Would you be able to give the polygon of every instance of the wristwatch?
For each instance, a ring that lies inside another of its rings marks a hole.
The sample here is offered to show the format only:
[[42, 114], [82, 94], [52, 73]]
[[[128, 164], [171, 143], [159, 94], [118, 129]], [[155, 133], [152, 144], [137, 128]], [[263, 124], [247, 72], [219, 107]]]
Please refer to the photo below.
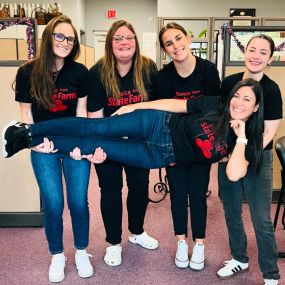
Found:
[[242, 143], [246, 145], [247, 145], [248, 139], [244, 138], [237, 138], [236, 141], [236, 143]]

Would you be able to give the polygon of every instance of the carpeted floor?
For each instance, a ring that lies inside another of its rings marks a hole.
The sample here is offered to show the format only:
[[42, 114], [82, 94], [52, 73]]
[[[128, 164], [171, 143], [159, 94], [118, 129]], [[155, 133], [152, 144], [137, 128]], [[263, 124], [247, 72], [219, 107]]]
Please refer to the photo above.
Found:
[[[175, 268], [174, 259], [176, 247], [176, 241], [173, 234], [169, 194], [164, 201], [157, 204], [149, 203], [145, 224], [145, 230], [160, 241], [160, 246], [157, 250], [151, 251], [142, 248], [127, 241], [128, 236], [126, 212], [124, 210], [123, 231], [123, 261], [121, 266], [114, 268], [107, 266], [103, 260], [106, 245], [103, 225], [100, 212], [99, 203], [100, 195], [96, 178], [93, 170], [92, 172], [89, 195], [91, 216], [90, 227], [90, 244], [88, 250], [93, 256], [92, 263], [95, 269], [95, 275], [88, 279], [81, 279], [77, 274], [74, 264], [74, 252], [71, 225], [67, 208], [64, 213], [65, 229], [64, 235], [65, 255], [67, 256], [66, 277], [62, 284], [81, 285], [79, 284], [114, 285], [136, 284], [143, 285], [161, 284], [172, 285], [214, 285], [219, 284], [224, 285], [253, 285], [264, 284], [258, 265], [255, 237], [251, 227], [247, 204], [244, 204], [244, 218], [246, 222], [246, 230], [248, 234], [248, 249], [250, 260], [250, 270], [245, 273], [239, 274], [234, 278], [222, 281], [216, 277], [216, 272], [221, 266], [223, 261], [230, 258], [227, 235], [222, 205], [217, 194], [216, 171], [214, 166], [210, 188], [213, 192], [208, 199], [208, 217], [206, 247], [206, 264], [205, 269], [199, 272], [192, 271], [190, 268], [184, 269]], [[40, 228], [0, 228], [0, 285], [33, 285], [48, 284], [48, 270], [50, 259], [44, 234], [44, 230]], [[285, 233], [279, 221], [276, 234], [280, 250], [285, 251]], [[285, 284], [285, 259], [279, 259], [280, 271], [282, 275], [281, 284]], [[151, 187], [158, 181], [158, 171], [152, 171], [151, 178]], [[272, 204], [272, 216], [274, 215], [276, 205]], [[189, 239], [190, 251], [192, 248], [192, 243]]]

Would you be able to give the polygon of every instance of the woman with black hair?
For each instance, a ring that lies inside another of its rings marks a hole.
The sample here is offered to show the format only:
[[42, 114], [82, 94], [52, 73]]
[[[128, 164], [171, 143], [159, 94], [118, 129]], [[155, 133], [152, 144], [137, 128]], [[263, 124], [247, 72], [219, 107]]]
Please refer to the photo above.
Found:
[[[218, 161], [223, 157], [231, 153], [230, 161], [228, 165], [227, 174], [230, 180], [236, 181], [247, 173], [248, 160], [257, 171], [261, 162], [262, 138], [263, 102], [262, 90], [259, 84], [251, 79], [240, 81], [233, 89], [224, 110], [220, 110], [218, 97], [200, 97], [194, 100], [187, 100], [165, 99], [149, 102], [144, 102], [122, 107], [115, 113], [119, 115], [101, 119], [67, 118], [29, 125], [21, 123], [12, 123], [3, 130], [4, 156], [9, 157], [21, 150], [39, 144], [46, 136], [51, 143], [46, 144], [46, 152], [59, 152], [68, 153], [78, 146], [81, 150], [83, 157], [92, 161], [92, 154], [96, 148], [102, 147], [110, 159], [130, 165], [148, 168], [161, 168], [173, 163], [190, 163], [194, 161], [200, 161], [211, 164]], [[255, 155], [249, 156], [247, 149], [254, 149]], [[187, 116], [182, 117], [174, 113], [188, 113]], [[206, 110], [212, 112], [205, 115]], [[133, 128], [139, 124], [140, 128]]]

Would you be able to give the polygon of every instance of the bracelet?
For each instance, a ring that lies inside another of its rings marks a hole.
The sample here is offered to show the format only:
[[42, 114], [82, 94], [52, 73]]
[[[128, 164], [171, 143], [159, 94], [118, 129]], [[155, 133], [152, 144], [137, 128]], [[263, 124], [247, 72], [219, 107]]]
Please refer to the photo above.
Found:
[[247, 145], [248, 139], [244, 138], [237, 138], [236, 141], [236, 143], [242, 143], [246, 145]]

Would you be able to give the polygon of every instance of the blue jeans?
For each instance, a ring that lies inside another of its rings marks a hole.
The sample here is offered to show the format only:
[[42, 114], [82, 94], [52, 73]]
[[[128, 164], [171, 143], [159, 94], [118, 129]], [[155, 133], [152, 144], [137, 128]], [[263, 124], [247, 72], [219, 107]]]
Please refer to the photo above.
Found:
[[233, 258], [241, 262], [248, 262], [247, 249], [247, 240], [242, 219], [242, 209], [243, 191], [246, 196], [256, 237], [258, 249], [258, 259], [260, 268], [264, 278], [271, 279], [279, 279], [280, 277], [277, 262], [277, 246], [270, 214], [272, 194], [272, 150], [263, 151], [263, 160], [261, 169], [258, 175], [249, 169], [245, 177], [236, 182], [229, 181], [226, 175], [226, 163], [219, 163], [218, 175], [220, 195], [223, 203], [228, 231], [231, 254]]
[[123, 164], [144, 168], [160, 168], [174, 162], [174, 158], [169, 126], [169, 122], [171, 114], [167, 112], [151, 110], [140, 110], [128, 114], [100, 119], [72, 118], [66, 118], [42, 122], [30, 125], [32, 136], [32, 145], [35, 146], [43, 141], [43, 137], [47, 137], [54, 142], [55, 147], [61, 152], [67, 154], [75, 147], [80, 147], [82, 154], [93, 154], [96, 147], [102, 147], [107, 154], [109, 159]]
[[87, 195], [90, 171], [90, 163], [86, 160], [77, 161], [73, 159], [68, 155], [58, 153], [54, 154], [45, 154], [31, 151], [31, 159], [33, 168], [39, 187], [43, 202], [44, 212], [44, 221], [45, 231], [48, 242], [50, 253], [54, 254], [63, 252], [63, 221], [62, 217], [64, 206], [64, 199], [62, 173], [65, 179], [66, 185], [67, 202], [70, 212], [74, 237], [74, 244], [77, 249], [83, 249], [88, 246], [89, 236], [89, 212]]

